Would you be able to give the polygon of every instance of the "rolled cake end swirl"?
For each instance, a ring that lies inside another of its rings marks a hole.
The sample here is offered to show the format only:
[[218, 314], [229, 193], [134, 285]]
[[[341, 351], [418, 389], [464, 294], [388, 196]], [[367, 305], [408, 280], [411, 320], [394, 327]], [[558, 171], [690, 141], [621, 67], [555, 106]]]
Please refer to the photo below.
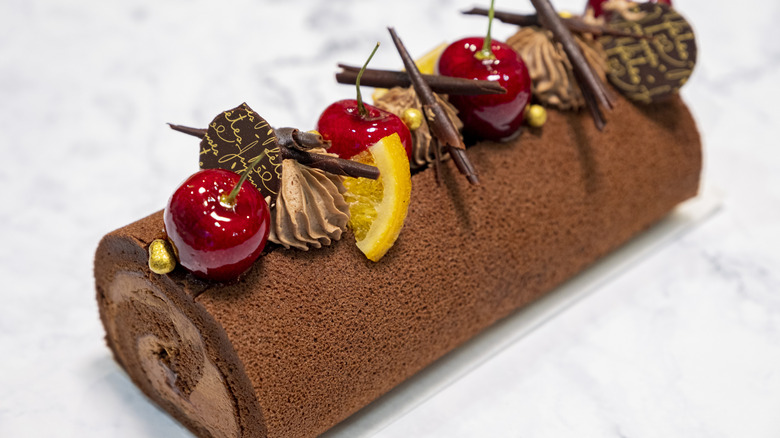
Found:
[[105, 237], [99, 246], [95, 269], [99, 308], [106, 331], [107, 342], [118, 362], [142, 391], [197, 435], [218, 438], [265, 436], [265, 427], [250, 384], [243, 372], [243, 368], [215, 322], [194, 300], [195, 290], [184, 291], [175, 280], [182, 276], [181, 272], [163, 276], [139, 270], [144, 243], [113, 233]]

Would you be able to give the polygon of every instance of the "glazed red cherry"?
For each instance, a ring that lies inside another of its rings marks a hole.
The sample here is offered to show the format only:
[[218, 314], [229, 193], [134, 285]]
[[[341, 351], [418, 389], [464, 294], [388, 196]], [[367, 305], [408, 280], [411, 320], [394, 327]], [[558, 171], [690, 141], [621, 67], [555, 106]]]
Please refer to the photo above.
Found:
[[327, 152], [336, 153], [340, 158], [349, 159], [363, 151], [383, 138], [397, 132], [407, 153], [407, 158], [411, 160], [412, 148], [412, 137], [408, 128], [399, 117], [387, 111], [363, 103], [360, 88], [360, 80], [369, 63], [379, 46], [378, 42], [371, 54], [361, 69], [356, 79], [356, 99], [350, 99], [338, 101], [327, 107], [319, 117], [316, 129], [325, 139], [331, 141], [331, 146]]
[[489, 45], [492, 56], [488, 54], [483, 55], [485, 38], [471, 37], [454, 42], [445, 49], [439, 60], [438, 68], [441, 75], [472, 79], [496, 81], [507, 90], [506, 94], [467, 96], [450, 95], [449, 100], [458, 109], [460, 117], [464, 125], [464, 134], [468, 136], [497, 141], [513, 137], [522, 124], [524, 110], [531, 98], [531, 79], [526, 65], [517, 52], [505, 43], [489, 40]]
[[242, 178], [236, 173], [221, 169], [206, 169], [193, 174], [179, 186], [169, 200], [164, 212], [164, 225], [168, 238], [175, 248], [181, 265], [200, 278], [217, 281], [230, 281], [236, 279], [249, 268], [258, 257], [266, 244], [270, 229], [270, 215], [268, 206], [259, 191], [251, 184], [243, 184]]
[[604, 15], [603, 4], [609, 0], [588, 0], [587, 4], [586, 9], [592, 9], [594, 18], [598, 18]]
[[335, 102], [326, 108], [320, 116], [316, 128], [321, 135], [332, 143], [327, 152], [338, 154], [340, 158], [348, 159], [363, 151], [383, 138], [394, 133], [398, 133], [405, 148], [409, 159], [411, 159], [412, 139], [409, 129], [398, 116], [386, 111], [364, 103], [366, 115], [360, 113], [358, 101], [354, 98]]

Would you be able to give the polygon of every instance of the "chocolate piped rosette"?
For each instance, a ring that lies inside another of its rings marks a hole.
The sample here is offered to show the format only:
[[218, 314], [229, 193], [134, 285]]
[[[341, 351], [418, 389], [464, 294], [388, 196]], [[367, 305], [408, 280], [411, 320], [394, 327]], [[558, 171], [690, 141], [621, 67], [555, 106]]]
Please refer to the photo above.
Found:
[[[175, 190], [165, 209], [104, 236], [94, 258], [97, 297], [107, 342], [117, 361], [146, 395], [200, 437], [302, 437], [319, 435], [492, 324], [543, 295], [656, 222], [679, 203], [697, 194], [701, 169], [701, 143], [693, 118], [676, 92], [688, 76], [672, 68], [682, 57], [689, 75], [695, 53], [692, 34], [669, 5], [590, 1], [584, 16], [558, 13], [547, 0], [534, 0], [535, 16], [475, 8], [467, 13], [489, 16], [487, 37], [458, 38], [414, 60], [395, 29], [388, 29], [404, 68], [396, 71], [342, 66], [336, 81], [354, 85], [357, 97], [336, 102], [324, 109], [313, 130], [274, 126], [246, 103], [220, 113], [205, 127], [170, 126], [199, 139], [198, 169]], [[505, 44], [490, 37], [492, 16], [521, 27]], [[360, 84], [375, 87], [373, 106], [363, 101]], [[673, 40], [678, 51], [660, 53]]]

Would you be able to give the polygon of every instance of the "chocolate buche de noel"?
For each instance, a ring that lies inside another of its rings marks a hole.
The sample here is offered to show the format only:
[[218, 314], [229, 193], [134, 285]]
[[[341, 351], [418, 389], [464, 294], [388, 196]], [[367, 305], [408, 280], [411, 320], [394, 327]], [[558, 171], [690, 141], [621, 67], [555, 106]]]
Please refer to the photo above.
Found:
[[[396, 32], [390, 30], [405, 69], [395, 72], [344, 67], [337, 80], [358, 85], [363, 75], [376, 89], [373, 106], [358, 100], [340, 101], [323, 111], [316, 132], [272, 127], [246, 103], [218, 115], [207, 128], [171, 127], [200, 138], [200, 170], [178, 188], [164, 209], [104, 236], [94, 257], [97, 298], [109, 348], [132, 380], [147, 396], [199, 437], [301, 437], [321, 434], [484, 329], [546, 293], [668, 214], [677, 204], [697, 194], [701, 169], [701, 144], [694, 120], [676, 92], [691, 72], [696, 47], [689, 27], [670, 5], [619, 1], [594, 2], [583, 17], [562, 18], [546, 0], [533, 0], [538, 15], [525, 16], [495, 11], [495, 16], [522, 26], [507, 44], [489, 39], [469, 56], [456, 52], [476, 45], [453, 43], [413, 62]], [[485, 80], [500, 64], [515, 69], [495, 84]], [[482, 77], [458, 70], [475, 66], [488, 72]], [[345, 126], [377, 134], [348, 136]], [[651, 79], [644, 62], [656, 54]], [[517, 108], [496, 112], [492, 105]]]

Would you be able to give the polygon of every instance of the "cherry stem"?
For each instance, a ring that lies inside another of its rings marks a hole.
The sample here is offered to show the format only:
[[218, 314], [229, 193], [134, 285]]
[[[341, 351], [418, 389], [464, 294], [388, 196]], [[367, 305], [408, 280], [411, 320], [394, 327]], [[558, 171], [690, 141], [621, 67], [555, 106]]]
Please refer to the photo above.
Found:
[[241, 176], [238, 182], [227, 196], [223, 194], [220, 198], [220, 202], [230, 207], [235, 206], [236, 199], [241, 187], [248, 177], [252, 171], [267, 153], [269, 151], [266, 149], [250, 164]]
[[377, 42], [373, 50], [358, 74], [355, 83], [356, 83], [357, 95], [358, 110], [361, 117], [368, 117], [369, 114], [363, 102], [360, 87], [360, 80], [368, 65], [371, 60], [376, 52], [381, 43]]
[[492, 24], [494, 17], [494, 1], [496, 0], [491, 0], [490, 7], [488, 13], [488, 28], [486, 37], [483, 41], [483, 45], [482, 50], [476, 53], [475, 56], [478, 60], [495, 59], [495, 55], [493, 54], [491, 46], [492, 44], [492, 39], [491, 34], [492, 28]]

